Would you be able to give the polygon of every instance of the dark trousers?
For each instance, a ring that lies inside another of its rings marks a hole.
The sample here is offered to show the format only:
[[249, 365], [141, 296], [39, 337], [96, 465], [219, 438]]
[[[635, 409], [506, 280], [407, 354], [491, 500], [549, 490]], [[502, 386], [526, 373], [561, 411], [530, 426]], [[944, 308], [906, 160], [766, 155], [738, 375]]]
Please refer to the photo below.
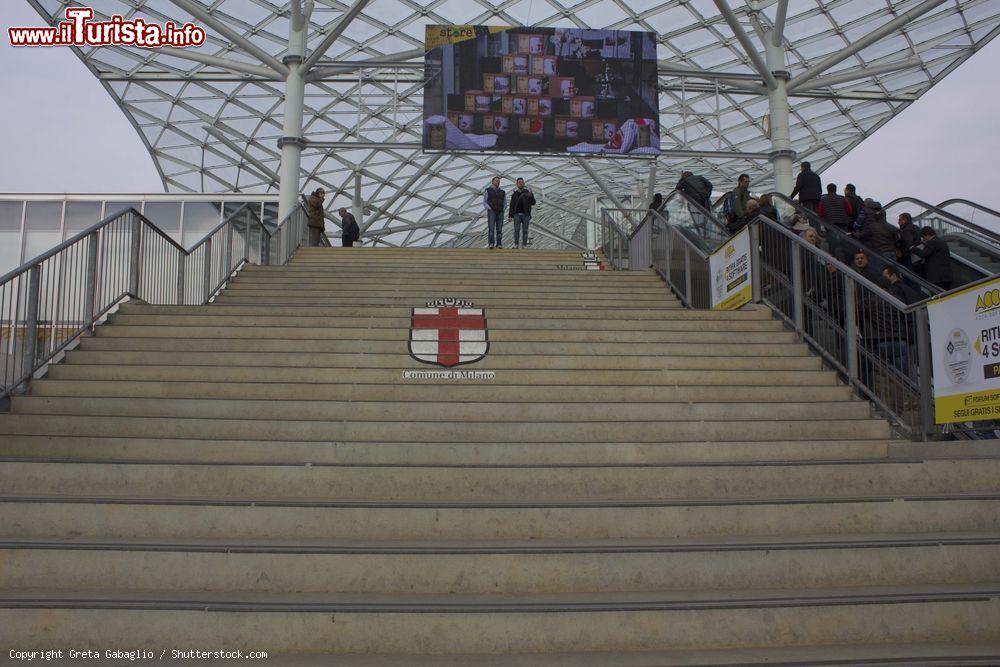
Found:
[[354, 241], [355, 243], [355, 239], [350, 237], [345, 237], [343, 238], [342, 239], [342, 243], [343, 247], [353, 247]]
[[309, 241], [308, 245], [311, 247], [315, 247], [320, 246], [320, 242], [321, 234], [325, 231], [321, 228], [309, 226]]
[[813, 212], [817, 212], [819, 207], [820, 201], [818, 200], [810, 200], [804, 201], [800, 200], [800, 205], [809, 210]]

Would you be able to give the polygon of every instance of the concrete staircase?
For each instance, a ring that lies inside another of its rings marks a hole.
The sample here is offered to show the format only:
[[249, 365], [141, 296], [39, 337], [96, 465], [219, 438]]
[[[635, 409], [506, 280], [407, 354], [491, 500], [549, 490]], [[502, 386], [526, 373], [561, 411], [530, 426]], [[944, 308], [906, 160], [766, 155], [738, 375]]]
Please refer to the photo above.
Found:
[[[465, 665], [1000, 664], [1000, 460], [990, 444], [963, 450], [893, 442], [888, 428], [763, 308], [720, 313], [684, 310], [653, 273], [583, 272], [579, 253], [497, 250], [302, 249], [287, 268], [249, 267], [210, 306], [198, 307], [126, 305], [0, 416], [0, 644], [21, 649], [134, 647], [264, 650], [288, 663], [355, 665]], [[484, 360], [457, 369], [496, 372], [492, 380], [404, 379], [404, 371], [434, 369], [408, 355], [410, 309], [442, 296], [469, 299], [486, 310], [491, 351]]]

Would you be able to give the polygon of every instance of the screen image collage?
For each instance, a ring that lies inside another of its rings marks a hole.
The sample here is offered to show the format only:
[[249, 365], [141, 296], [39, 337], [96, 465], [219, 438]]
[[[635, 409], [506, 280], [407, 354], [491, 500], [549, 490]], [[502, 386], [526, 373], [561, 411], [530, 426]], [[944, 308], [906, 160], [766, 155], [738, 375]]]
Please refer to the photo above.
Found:
[[656, 45], [654, 32], [552, 28], [508, 28], [493, 26], [427, 26], [425, 65], [427, 80], [424, 92], [423, 149], [430, 152], [456, 152], [477, 151], [654, 156], [660, 153]]

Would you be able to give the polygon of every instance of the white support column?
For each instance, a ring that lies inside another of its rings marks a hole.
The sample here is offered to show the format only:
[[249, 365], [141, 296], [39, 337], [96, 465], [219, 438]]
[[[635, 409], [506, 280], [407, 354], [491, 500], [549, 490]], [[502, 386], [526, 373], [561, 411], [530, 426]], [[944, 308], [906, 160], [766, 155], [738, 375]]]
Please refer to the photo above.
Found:
[[281, 153], [281, 161], [279, 169], [279, 204], [278, 219], [282, 220], [294, 210], [298, 202], [300, 187], [301, 155], [306, 143], [303, 134], [305, 80], [301, 64], [304, 57], [308, 21], [303, 21], [298, 30], [292, 21], [289, 26], [289, 48], [287, 54], [283, 60], [288, 69], [285, 97], [283, 135], [278, 142]]
[[793, 162], [795, 154], [791, 147], [788, 94], [787, 87], [790, 76], [785, 68], [783, 43], [776, 39], [764, 39], [765, 54], [768, 66], [776, 83], [775, 87], [769, 90], [770, 131], [772, 151], [770, 157], [773, 167], [774, 187], [777, 192], [789, 194], [794, 187], [793, 170]]
[[354, 176], [354, 193], [352, 203], [352, 212], [360, 228], [363, 224], [363, 202], [361, 194], [361, 175], [360, 171], [355, 171]]

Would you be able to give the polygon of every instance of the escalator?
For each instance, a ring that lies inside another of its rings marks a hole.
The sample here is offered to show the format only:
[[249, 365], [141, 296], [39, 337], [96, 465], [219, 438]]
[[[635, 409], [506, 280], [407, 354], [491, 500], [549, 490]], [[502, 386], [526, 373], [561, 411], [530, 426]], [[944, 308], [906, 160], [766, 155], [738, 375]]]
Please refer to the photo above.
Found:
[[[966, 200], [951, 200], [945, 203], [948, 207], [932, 205], [912, 197], [902, 197], [884, 206], [889, 223], [895, 223], [901, 213], [910, 213], [917, 228], [929, 226], [935, 229], [936, 235], [948, 244], [952, 259], [952, 269], [956, 287], [1000, 272], [1000, 214]], [[980, 219], [976, 223], [958, 214], [958, 210]]]
[[[854, 269], [853, 258], [857, 251], [863, 251], [868, 257], [869, 268], [864, 275], [877, 284], [881, 282], [880, 277], [884, 268], [890, 266], [894, 268], [916, 300], [923, 300], [942, 292], [941, 288], [929, 282], [896, 260], [887, 258], [875, 252], [837, 227], [827, 223], [815, 213], [803, 207], [783, 194], [771, 193], [772, 202], [779, 214], [778, 223], [790, 228], [793, 216], [797, 214], [806, 219], [811, 226], [817, 230], [820, 238], [819, 247]], [[712, 206], [721, 219], [723, 197]]]

